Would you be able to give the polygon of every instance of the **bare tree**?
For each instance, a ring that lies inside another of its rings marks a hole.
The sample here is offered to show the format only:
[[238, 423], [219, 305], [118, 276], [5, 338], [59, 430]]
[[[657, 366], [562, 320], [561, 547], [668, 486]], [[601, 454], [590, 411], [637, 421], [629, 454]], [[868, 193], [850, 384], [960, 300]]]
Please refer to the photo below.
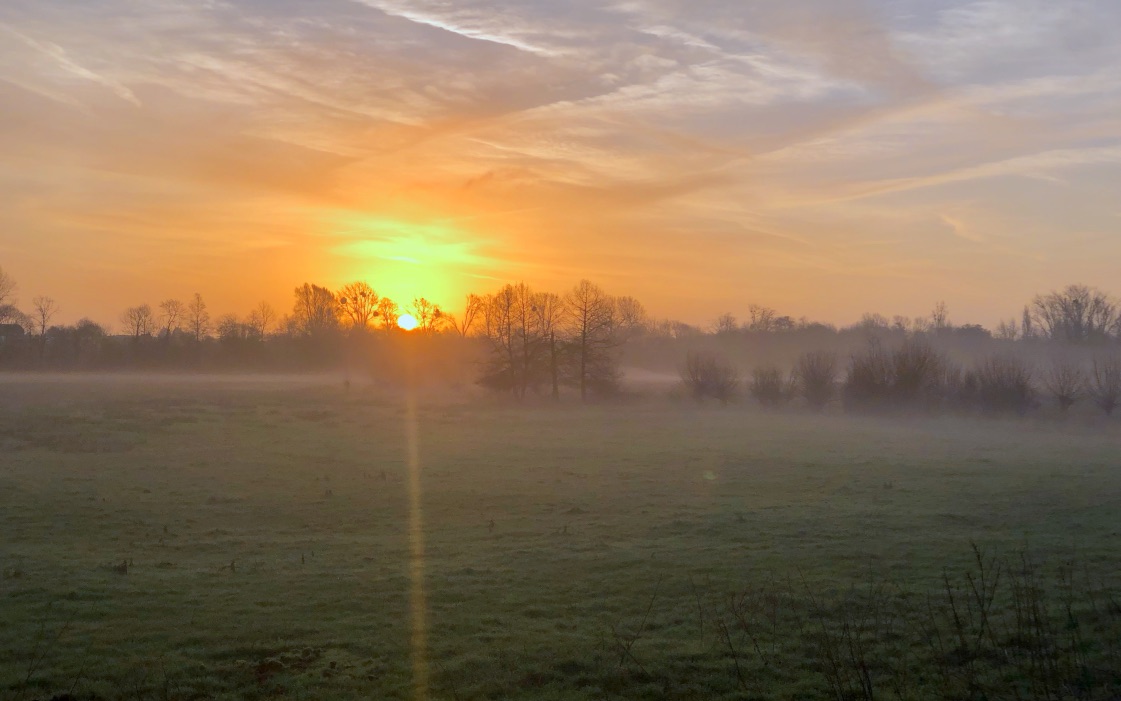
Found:
[[497, 391], [506, 391], [518, 398], [524, 397], [529, 381], [529, 362], [540, 341], [532, 326], [525, 325], [533, 317], [526, 308], [532, 292], [522, 283], [518, 285], [507, 285], [494, 294], [485, 298], [482, 308], [482, 334], [490, 348], [490, 355], [483, 368], [479, 383]]
[[306, 283], [294, 290], [295, 300], [293, 311], [293, 320], [295, 327], [299, 333], [305, 336], [318, 336], [336, 329], [338, 325], [335, 296], [329, 289]]
[[564, 297], [564, 312], [567, 328], [566, 339], [571, 350], [573, 362], [572, 370], [573, 382], [579, 389], [581, 400], [586, 400], [590, 388], [594, 385], [601, 389], [613, 389], [618, 381], [618, 369], [614, 351], [619, 344], [615, 300], [594, 284], [583, 279]]
[[2, 268], [0, 268], [0, 305], [11, 303], [18, 288], [14, 279]]
[[1020, 336], [1020, 327], [1015, 318], [1006, 320], [1002, 320], [998, 325], [994, 334], [995, 339], [1008, 341], [1016, 341]]
[[380, 298], [371, 286], [365, 282], [357, 281], [348, 284], [338, 291], [337, 296], [340, 314], [351, 328], [365, 330], [369, 327], [378, 314], [378, 305]]
[[873, 332], [886, 330], [890, 328], [891, 323], [884, 315], [877, 313], [865, 313], [857, 325], [859, 329], [869, 332]]
[[170, 339], [173, 333], [180, 329], [185, 313], [185, 306], [179, 300], [173, 299], [167, 299], [160, 303], [160, 318], [163, 331], [162, 334], [165, 338]]
[[515, 334], [515, 355], [518, 366], [515, 376], [518, 380], [518, 396], [524, 396], [528, 389], [539, 389], [546, 379], [547, 358], [550, 339], [546, 334], [540, 309], [542, 302], [540, 293], [536, 293], [523, 282], [512, 286], [513, 296], [512, 318]]
[[417, 322], [417, 329], [425, 333], [431, 334], [439, 330], [445, 320], [444, 314], [438, 305], [435, 305], [424, 297], [414, 298], [411, 310]]
[[1082, 397], [1086, 387], [1086, 376], [1082, 369], [1072, 363], [1060, 358], [1055, 358], [1052, 363], [1045, 378], [1044, 384], [1061, 411], [1065, 412]]
[[1013, 411], [1023, 415], [1036, 404], [1036, 395], [1033, 379], [1034, 374], [1031, 366], [1016, 354], [996, 354], [988, 357], [979, 362], [968, 376], [967, 381], [976, 387], [976, 396], [982, 408], [987, 411]]
[[31, 319], [38, 337], [40, 359], [45, 357], [47, 345], [47, 331], [53, 318], [56, 314], [58, 309], [57, 303], [51, 297], [39, 296], [33, 299], [33, 315]]
[[58, 306], [54, 299], [44, 296], [39, 296], [33, 299], [33, 310], [34, 308], [33, 320], [37, 334], [44, 340], [51, 321], [57, 313]]
[[650, 326], [650, 318], [644, 306], [635, 297], [623, 296], [616, 299], [617, 321], [619, 332], [624, 339], [632, 339], [646, 332]]
[[940, 331], [949, 327], [948, 314], [948, 307], [944, 301], [939, 301], [935, 306], [930, 315], [930, 326], [935, 331]]
[[559, 328], [563, 320], [564, 308], [562, 301], [559, 296], [553, 293], [537, 293], [534, 300], [534, 310], [542, 341], [546, 350], [551, 395], [555, 401], [560, 399], [561, 363], [561, 340], [557, 334], [563, 331]]
[[726, 312], [717, 318], [713, 325], [713, 330], [715, 334], [722, 335], [731, 334], [738, 330], [738, 326], [736, 318], [733, 314]]
[[241, 321], [235, 314], [224, 314], [217, 320], [216, 329], [219, 341], [223, 344], [228, 346], [234, 344], [242, 343], [251, 339], [257, 338], [257, 331], [251, 323]]
[[7, 305], [15, 305], [15, 295], [18, 287], [14, 279], [0, 267], [0, 307]]
[[739, 386], [739, 374], [735, 367], [723, 356], [708, 352], [689, 351], [681, 371], [682, 382], [698, 402], [709, 396], [726, 405], [734, 397]]
[[1097, 405], [1105, 412], [1107, 416], [1111, 416], [1113, 412], [1121, 403], [1121, 354], [1112, 353], [1094, 359], [1091, 376], [1090, 391]]
[[12, 304], [0, 305], [0, 324], [17, 324], [21, 326], [25, 326], [25, 315], [17, 308]]
[[246, 323], [253, 328], [255, 334], [262, 339], [266, 337], [271, 326], [275, 323], [277, 316], [276, 311], [268, 302], [262, 301], [258, 305], [249, 315]]
[[795, 383], [794, 378], [787, 378], [779, 367], [772, 366], [758, 367], [753, 370], [749, 392], [764, 408], [776, 408], [782, 406], [792, 396]]
[[836, 392], [837, 362], [837, 357], [834, 353], [825, 351], [806, 352], [799, 358], [795, 368], [795, 375], [797, 379], [799, 392], [811, 407], [817, 410], [822, 410], [834, 397]]
[[748, 322], [744, 325], [747, 330], [759, 332], [771, 332], [776, 330], [776, 321], [778, 315], [776, 310], [757, 304], [751, 304], [748, 309], [749, 317]]
[[481, 299], [479, 328], [480, 336], [489, 344], [490, 354], [482, 369], [479, 383], [494, 390], [508, 392], [518, 399], [522, 398], [531, 390], [539, 392], [546, 386], [550, 386], [554, 398], [558, 397], [561, 378], [562, 342], [559, 331], [562, 320], [562, 302], [556, 294], [535, 292], [524, 283], [513, 285], [507, 285], [494, 294]]
[[1038, 335], [1030, 308], [1026, 305], [1021, 313], [1020, 332], [1020, 338], [1023, 340], [1030, 340], [1035, 339]]
[[490, 354], [479, 383], [496, 390], [508, 391], [516, 395], [517, 391], [516, 369], [514, 345], [513, 305], [513, 286], [507, 285], [498, 292], [484, 298], [481, 310], [482, 335], [490, 347]]
[[151, 335], [155, 328], [155, 320], [151, 307], [147, 304], [143, 304], [135, 307], [131, 307], [127, 309], [122, 313], [121, 320], [125, 327], [127, 333], [135, 339]]
[[0, 267], [0, 323], [10, 323], [24, 325], [25, 317], [16, 306], [16, 294], [18, 287], [15, 280]]
[[474, 328], [477, 322], [484, 303], [484, 299], [478, 295], [469, 293], [466, 297], [463, 315], [459, 319], [449, 314], [448, 318], [455, 331], [462, 337], [466, 338]]
[[1104, 293], [1083, 285], [1070, 285], [1063, 290], [1036, 297], [1031, 303], [1031, 320], [1039, 325], [1052, 340], [1060, 340], [1075, 343], [1098, 342], [1106, 339], [1119, 321], [1118, 306]]
[[396, 330], [400, 313], [399, 307], [397, 303], [388, 297], [381, 297], [377, 302], [376, 316], [381, 319], [383, 332], [390, 333]]
[[920, 401], [929, 401], [935, 398], [941, 393], [947, 362], [931, 345], [920, 337], [906, 339], [891, 355], [893, 374], [892, 394], [895, 401], [907, 404], [913, 404]]
[[208, 335], [211, 329], [211, 319], [205, 302], [200, 294], [196, 292], [187, 306], [185, 320], [187, 329], [192, 335], [196, 342]]
[[892, 399], [895, 383], [895, 365], [891, 352], [884, 348], [880, 340], [874, 336], [869, 339], [867, 348], [863, 351], [852, 355], [843, 384], [842, 399], [846, 410], [858, 410], [881, 409]]

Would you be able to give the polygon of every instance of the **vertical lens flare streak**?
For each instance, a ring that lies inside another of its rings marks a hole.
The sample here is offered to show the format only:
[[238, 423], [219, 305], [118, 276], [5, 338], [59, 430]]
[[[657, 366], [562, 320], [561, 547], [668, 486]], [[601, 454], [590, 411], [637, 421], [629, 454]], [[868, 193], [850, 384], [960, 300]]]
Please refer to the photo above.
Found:
[[422, 490], [416, 389], [410, 388], [406, 398], [405, 429], [407, 442], [409, 515], [409, 548], [410, 552], [409, 571], [410, 586], [411, 650], [413, 673], [413, 698], [417, 701], [426, 701], [428, 697], [427, 622], [427, 609], [425, 585], [425, 545], [422, 503]]

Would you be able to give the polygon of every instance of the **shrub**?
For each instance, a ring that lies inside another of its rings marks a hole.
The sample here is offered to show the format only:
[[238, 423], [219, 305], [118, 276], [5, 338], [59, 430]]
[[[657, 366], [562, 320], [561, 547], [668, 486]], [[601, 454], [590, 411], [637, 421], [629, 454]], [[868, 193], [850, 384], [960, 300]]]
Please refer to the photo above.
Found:
[[809, 406], [817, 410], [821, 410], [834, 398], [836, 391], [837, 357], [835, 353], [824, 351], [804, 353], [798, 360], [794, 373], [797, 380], [797, 387], [800, 394], [805, 399]]
[[754, 369], [749, 390], [751, 395], [763, 406], [767, 408], [776, 408], [785, 404], [793, 394], [793, 378], [788, 379], [778, 367], [768, 366]]
[[896, 401], [904, 403], [929, 402], [937, 398], [941, 392], [947, 363], [937, 351], [924, 341], [916, 339], [908, 339], [892, 355], [892, 367], [894, 374], [893, 394]]
[[1013, 411], [1022, 415], [1036, 404], [1035, 391], [1032, 380], [1032, 369], [1020, 358], [1009, 353], [987, 357], [973, 369], [973, 380], [976, 384], [976, 396], [980, 407], [986, 411], [997, 412]]
[[1107, 416], [1111, 416], [1113, 412], [1121, 403], [1121, 354], [1112, 354], [1094, 359], [1090, 385], [1090, 391], [1097, 405], [1105, 412]]
[[891, 357], [877, 340], [873, 339], [866, 351], [852, 356], [842, 392], [843, 403], [846, 409], [868, 409], [885, 402], [891, 392], [894, 381], [894, 372]]
[[944, 403], [952, 409], [963, 410], [976, 406], [978, 402], [977, 396], [978, 392], [977, 375], [971, 371], [967, 372], [961, 365], [947, 361], [944, 367], [941, 392]]
[[1082, 397], [1085, 387], [1085, 375], [1081, 368], [1073, 364], [1056, 358], [1052, 364], [1045, 379], [1045, 385], [1048, 391], [1061, 411], [1065, 412]]
[[842, 394], [846, 409], [867, 409], [896, 407], [906, 405], [930, 404], [938, 400], [944, 392], [948, 363], [924, 341], [907, 340], [898, 348], [890, 352], [883, 349], [878, 340], [872, 340], [866, 352], [852, 355]]
[[727, 404], [735, 395], [739, 385], [739, 376], [737, 370], [722, 356], [707, 352], [690, 351], [687, 355], [685, 364], [681, 372], [682, 380], [695, 399], [701, 401], [707, 396], [718, 400], [723, 404]]

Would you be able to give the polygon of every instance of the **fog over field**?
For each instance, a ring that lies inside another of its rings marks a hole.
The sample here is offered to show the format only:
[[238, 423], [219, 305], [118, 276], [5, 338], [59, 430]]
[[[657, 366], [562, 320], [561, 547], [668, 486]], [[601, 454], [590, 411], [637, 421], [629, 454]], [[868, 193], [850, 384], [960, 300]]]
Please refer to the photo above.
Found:
[[0, 403], [1, 494], [0, 675], [11, 698], [416, 698], [827, 698], [900, 693], [903, 698], [962, 698], [972, 688], [993, 698], [1103, 698], [1118, 690], [1121, 649], [1116, 515], [1121, 507], [1117, 427], [1047, 417], [862, 416], [672, 399], [661, 392], [596, 404], [496, 401], [469, 391], [386, 389], [333, 376], [4, 375]]
[[0, 0], [0, 701], [1121, 701], [1121, 1], [1109, 0]]

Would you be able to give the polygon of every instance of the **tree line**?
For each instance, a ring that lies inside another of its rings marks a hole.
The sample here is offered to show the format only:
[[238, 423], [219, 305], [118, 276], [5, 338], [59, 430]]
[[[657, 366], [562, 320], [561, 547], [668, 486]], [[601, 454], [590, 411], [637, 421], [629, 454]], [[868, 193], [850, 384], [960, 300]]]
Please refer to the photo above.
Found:
[[167, 299], [154, 306], [146, 303], [122, 309], [116, 330], [85, 318], [71, 325], [52, 324], [60, 308], [52, 298], [36, 297], [28, 313], [17, 307], [16, 282], [0, 268], [0, 367], [75, 369], [137, 368], [234, 368], [293, 369], [330, 368], [374, 355], [379, 346], [393, 347], [405, 334], [397, 322], [407, 312], [417, 323], [409, 336], [460, 343], [459, 354], [476, 358], [478, 384], [522, 399], [529, 393], [559, 395], [562, 388], [570, 388], [583, 398], [617, 391], [622, 346], [633, 335], [650, 326], [645, 310], [635, 298], [612, 296], [590, 281], [582, 281], [565, 294], [535, 291], [524, 283], [508, 284], [491, 294], [467, 294], [461, 312], [453, 315], [422, 296], [403, 307], [361, 280], [334, 290], [308, 282], [294, 288], [290, 313], [282, 315], [264, 301], [243, 316], [228, 314], [215, 317], [201, 294], [194, 294], [187, 300]]
[[[1071, 285], [1061, 290], [1036, 296], [1024, 309], [1019, 321], [1003, 322], [995, 334], [979, 326], [953, 326], [944, 304], [938, 304], [928, 318], [888, 320], [877, 315], [866, 315], [858, 325], [844, 329], [825, 328], [826, 343], [818, 342], [789, 356], [787, 364], [767, 360], [750, 363], [750, 373], [742, 374], [728, 351], [734, 344], [690, 350], [680, 371], [684, 387], [697, 400], [711, 399], [725, 404], [740, 398], [750, 398], [769, 410], [799, 404], [818, 411], [835, 404], [846, 412], [879, 413], [954, 411], [1024, 414], [1050, 406], [1056, 414], [1066, 414], [1073, 406], [1084, 402], [1110, 417], [1121, 403], [1121, 306], [1108, 295], [1083, 285]], [[725, 314], [713, 326], [714, 336], [742, 340], [756, 333], [774, 334], [773, 314], [754, 309], [749, 323], [734, 325]], [[812, 325], [779, 323], [786, 335]], [[858, 341], [846, 352], [836, 350], [841, 340]]]
[[[618, 393], [624, 364], [677, 369], [693, 396], [728, 401], [741, 394], [770, 407], [797, 400], [820, 406], [836, 400], [852, 410], [924, 402], [939, 394], [941, 404], [978, 402], [993, 408], [989, 380], [1002, 376], [1010, 395], [1017, 375], [1032, 374], [1021, 386], [1020, 409], [1050, 394], [1065, 408], [1089, 396], [1106, 403], [1116, 373], [1112, 353], [1079, 361], [1052, 359], [1041, 367], [1016, 356], [1044, 348], [1109, 349], [1121, 342], [1121, 305], [1106, 293], [1080, 284], [1033, 297], [1020, 314], [990, 330], [976, 324], [954, 325], [943, 302], [920, 319], [867, 314], [856, 324], [843, 328], [788, 316], [761, 305], [750, 305], [742, 322], [731, 313], [721, 314], [707, 329], [671, 320], [655, 320], [634, 297], [613, 295], [586, 279], [562, 294], [536, 290], [524, 283], [506, 284], [489, 294], [468, 294], [454, 314], [421, 296], [404, 306], [380, 294], [366, 281], [354, 281], [335, 290], [307, 282], [293, 289], [291, 310], [283, 314], [264, 301], [243, 315], [213, 315], [202, 294], [122, 309], [116, 329], [85, 318], [71, 325], [53, 324], [60, 307], [51, 297], [35, 297], [27, 310], [19, 308], [16, 282], [0, 268], [0, 368], [109, 369], [147, 368], [300, 370], [350, 367], [394, 374], [391, 352], [409, 337], [409, 354], [439, 346], [432, 363], [467, 364], [473, 383], [521, 399], [531, 395], [556, 398], [568, 391], [584, 399]], [[781, 349], [779, 359], [745, 356], [751, 377], [743, 376], [731, 357], [760, 344]], [[397, 324], [405, 312], [416, 319], [416, 329], [407, 335]]]

